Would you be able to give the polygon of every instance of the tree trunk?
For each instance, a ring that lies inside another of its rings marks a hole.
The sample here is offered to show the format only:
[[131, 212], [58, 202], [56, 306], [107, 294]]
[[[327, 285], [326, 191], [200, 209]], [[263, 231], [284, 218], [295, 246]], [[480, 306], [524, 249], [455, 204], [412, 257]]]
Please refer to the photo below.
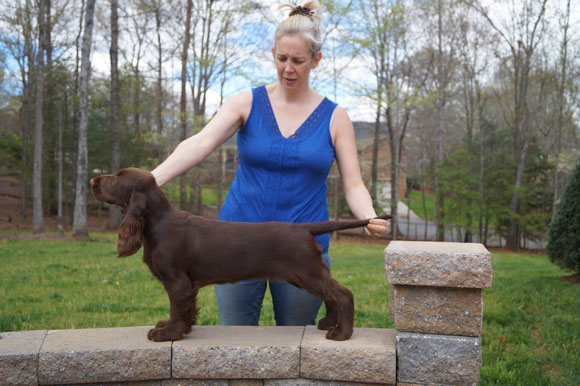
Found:
[[58, 133], [57, 156], [58, 177], [57, 188], [57, 228], [58, 234], [61, 238], [64, 233], [63, 206], [63, 146], [62, 142], [64, 119], [63, 120], [64, 113], [63, 109], [67, 99], [62, 94], [66, 94], [66, 90], [63, 90], [60, 97], [59, 110]]
[[29, 138], [31, 131], [32, 118], [33, 94], [32, 81], [31, 76], [34, 72], [33, 43], [33, 39], [31, 31], [32, 26], [28, 26], [23, 29], [25, 51], [24, 55], [27, 62], [27, 69], [23, 66], [21, 70], [21, 74], [23, 86], [23, 104], [20, 110], [20, 120], [22, 127], [22, 144], [21, 163], [22, 167], [21, 188], [20, 216], [24, 221], [27, 217], [28, 204], [29, 176], [28, 170], [29, 166]]
[[556, 150], [553, 181], [553, 198], [552, 207], [551, 222], [554, 220], [557, 208], [559, 189], [558, 191], [559, 177], [559, 167], [561, 148], [561, 135], [563, 123], [563, 112], [565, 103], [564, 96], [567, 80], [567, 75], [568, 57], [567, 59], [568, 34], [570, 15], [570, 0], [568, 0], [567, 3], [565, 22], [562, 28], [564, 33], [561, 49], [560, 59], [561, 63], [560, 80], [558, 88], [558, 116], [556, 128]]
[[391, 158], [391, 184], [390, 205], [391, 213], [395, 216], [391, 221], [391, 230], [392, 240], [397, 240], [398, 236], [398, 225], [397, 206], [398, 200], [397, 196], [398, 182], [398, 159], [399, 149], [397, 149], [399, 143], [396, 139], [393, 125], [392, 108], [389, 102], [395, 100], [391, 97], [389, 97], [392, 84], [388, 84], [386, 88], [387, 90], [387, 101], [388, 105], [386, 109], [386, 122], [389, 139], [390, 152]]
[[[46, 114], [44, 126], [45, 140], [44, 150], [46, 154], [44, 157], [45, 169], [46, 171], [44, 181], [45, 188], [44, 201], [46, 206], [45, 211], [50, 215], [54, 215], [58, 216], [58, 129], [59, 122], [57, 101], [59, 100], [59, 88], [63, 85], [58, 83], [59, 77], [58, 72], [53, 65], [53, 51], [52, 32], [58, 22], [58, 16], [52, 18], [52, 0], [46, 0], [45, 19], [45, 73], [44, 88], [45, 92], [44, 99], [44, 110]], [[54, 14], [58, 14], [60, 10], [58, 4]]]
[[[181, 86], [180, 109], [180, 140], [182, 141], [187, 138], [187, 111], [186, 106], [187, 96], [186, 92], [187, 70], [188, 53], [191, 36], [191, 26], [192, 0], [188, 0], [187, 5], [184, 41], [181, 58]], [[187, 202], [186, 191], [186, 174], [180, 176], [180, 206], [183, 211]]]
[[[390, 202], [391, 212], [395, 216], [392, 222], [392, 240], [397, 240], [398, 236], [398, 227], [399, 223], [397, 214], [398, 194], [398, 177], [399, 173], [398, 156], [397, 156], [400, 149], [394, 149], [394, 147], [399, 147], [395, 145], [396, 146], [391, 146], [392, 151], [391, 152], [391, 198]], [[397, 143], [396, 141], [392, 141], [392, 143]]]
[[[80, 5], [81, 14], [79, 20], [78, 31], [79, 31], [75, 39], [75, 60], [73, 94], [77, 97], [79, 94], [80, 70], [82, 38], [85, 25], [84, 21], [86, 16], [86, 11], [85, 0], [81, 0], [81, 7]], [[76, 160], [78, 159], [78, 148], [79, 126], [79, 121], [80, 117], [78, 96], [77, 98], [73, 98], [73, 117], [72, 121], [73, 125], [73, 143], [78, 144], [74, 149], [72, 158]], [[77, 178], [78, 172], [78, 166], [77, 162], [73, 162], [73, 166], [72, 197], [74, 197], [72, 205], [70, 223], [74, 223], [74, 217], [76, 201]]]
[[157, 87], [156, 110], [155, 118], [156, 116], [157, 136], [157, 151], [158, 163], [162, 163], [163, 153], [161, 137], [163, 130], [162, 112], [163, 102], [162, 66], [162, 47], [160, 34], [161, 22], [161, 2], [155, 9], [156, 31], [158, 48], [157, 67]]
[[95, 0], [87, 0], [86, 6], [85, 27], [83, 35], [82, 48], [81, 68], [79, 84], [79, 111], [80, 115], [78, 139], [77, 162], [76, 188], [75, 195], [75, 205], [73, 219], [73, 236], [78, 237], [88, 237], [87, 210], [88, 161], [88, 119], [89, 109], [88, 90], [90, 70], [90, 57], [93, 26], [93, 20], [95, 5]]
[[511, 214], [506, 240], [506, 248], [514, 251], [518, 251], [520, 247], [520, 231], [519, 222], [517, 219], [516, 215], [518, 211], [519, 199], [521, 183], [525, 166], [526, 154], [527, 156], [528, 141], [526, 140], [519, 155], [516, 176], [514, 187], [514, 191], [512, 195], [512, 199], [509, 207]]
[[[442, 7], [441, 0], [437, 0], [438, 24], [438, 56], [437, 79], [438, 92], [437, 101], [437, 146], [436, 169], [438, 169], [444, 157], [443, 140], [443, 116], [445, 100], [444, 94], [445, 90], [443, 75], [443, 59], [442, 36]], [[435, 205], [434, 213], [437, 230], [437, 241], [444, 241], [445, 237], [445, 227], [443, 223], [444, 210], [443, 209], [444, 204], [438, 174], [435, 174]]]
[[38, 14], [39, 42], [39, 46], [37, 54], [36, 83], [35, 112], [34, 152], [33, 167], [33, 210], [32, 229], [33, 233], [42, 233], [44, 230], [43, 217], [42, 191], [42, 169], [43, 165], [42, 158], [44, 120], [43, 108], [44, 100], [44, 70], [45, 30], [45, 14], [46, 0], [40, 0]]
[[[110, 97], [111, 119], [111, 147], [110, 174], [115, 173], [120, 167], [119, 121], [119, 114], [120, 100], [118, 60], [118, 41], [119, 37], [118, 10], [118, 0], [111, 0], [111, 42], [110, 53], [111, 75], [111, 93]], [[117, 229], [121, 222], [121, 212], [119, 207], [115, 205], [109, 206], [108, 216], [107, 229]]]
[[378, 96], [376, 116], [375, 117], [375, 125], [373, 145], [372, 161], [371, 172], [371, 196], [375, 202], [378, 198], [378, 159], [380, 136], [380, 127], [381, 109], [383, 101], [382, 98], [382, 79], [379, 79], [378, 84], [377, 96]]

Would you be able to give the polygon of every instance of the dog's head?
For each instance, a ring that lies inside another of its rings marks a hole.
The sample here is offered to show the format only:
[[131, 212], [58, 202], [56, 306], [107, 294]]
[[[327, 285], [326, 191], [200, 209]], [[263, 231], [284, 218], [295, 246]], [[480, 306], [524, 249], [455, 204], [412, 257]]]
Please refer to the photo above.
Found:
[[137, 252], [143, 243], [144, 239], [143, 231], [145, 226], [145, 217], [148, 205], [148, 197], [150, 197], [160, 190], [156, 183], [154, 176], [149, 172], [135, 168], [122, 169], [112, 175], [100, 175], [90, 180], [90, 184], [94, 195], [98, 200], [121, 207], [125, 213], [119, 231], [119, 237], [117, 247], [118, 253], [118, 257], [127, 257]]

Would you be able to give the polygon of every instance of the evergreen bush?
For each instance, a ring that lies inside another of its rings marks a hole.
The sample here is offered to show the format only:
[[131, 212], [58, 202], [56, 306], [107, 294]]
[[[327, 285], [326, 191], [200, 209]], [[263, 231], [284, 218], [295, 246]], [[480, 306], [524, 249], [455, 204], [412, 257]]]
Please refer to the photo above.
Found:
[[576, 166], [571, 178], [567, 185], [561, 200], [554, 219], [550, 226], [549, 235], [549, 240], [547, 246], [547, 252], [551, 261], [556, 264], [564, 268], [571, 269], [576, 273], [580, 273], [580, 160]]

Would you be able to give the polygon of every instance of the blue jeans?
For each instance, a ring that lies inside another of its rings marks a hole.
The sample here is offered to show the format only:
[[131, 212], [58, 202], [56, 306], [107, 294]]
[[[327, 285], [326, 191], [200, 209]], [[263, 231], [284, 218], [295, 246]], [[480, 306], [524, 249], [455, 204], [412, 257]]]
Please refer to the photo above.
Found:
[[[265, 291], [268, 284], [266, 280], [250, 280], [232, 284], [214, 285], [218, 306], [221, 325], [258, 325]], [[300, 326], [316, 324], [317, 315], [322, 303], [321, 299], [302, 289], [296, 287], [289, 283], [281, 281], [270, 281], [269, 283], [274, 309], [274, 317], [278, 326]], [[327, 252], [322, 255], [324, 264], [330, 268], [330, 260]]]

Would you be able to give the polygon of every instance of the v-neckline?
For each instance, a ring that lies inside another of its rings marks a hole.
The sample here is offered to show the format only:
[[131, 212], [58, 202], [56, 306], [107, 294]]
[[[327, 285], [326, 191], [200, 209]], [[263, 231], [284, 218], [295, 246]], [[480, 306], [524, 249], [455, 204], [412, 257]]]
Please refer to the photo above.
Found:
[[288, 140], [297, 138], [301, 136], [301, 134], [307, 135], [309, 130], [305, 130], [311, 122], [315, 120], [321, 114], [318, 114], [322, 108], [327, 97], [323, 97], [321, 101], [316, 107], [300, 125], [296, 128], [292, 134], [286, 137], [281, 131], [271, 103], [271, 101], [266, 87], [263, 85], [267, 111], [271, 117], [270, 121], [273, 126], [271, 129], [278, 135], [284, 139]]

